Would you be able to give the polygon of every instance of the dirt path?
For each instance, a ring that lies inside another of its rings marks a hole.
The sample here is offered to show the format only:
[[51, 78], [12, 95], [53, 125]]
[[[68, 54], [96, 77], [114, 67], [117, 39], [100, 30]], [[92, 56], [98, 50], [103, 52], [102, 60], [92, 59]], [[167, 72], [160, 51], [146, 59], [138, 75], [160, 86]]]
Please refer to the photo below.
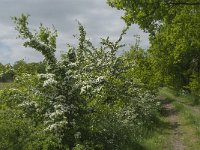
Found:
[[[162, 105], [161, 119], [163, 122], [163, 128], [160, 133], [160, 136], [157, 136], [154, 141], [158, 141], [163, 143], [162, 144], [158, 145], [157, 149], [162, 150], [200, 150], [200, 127], [199, 129], [200, 123], [200, 106], [198, 105], [193, 105], [191, 100], [186, 97], [178, 96], [174, 95], [172, 91], [164, 89], [164, 90], [160, 92], [160, 96], [157, 98], [161, 101]], [[150, 149], [153, 150], [155, 149]]]
[[164, 110], [166, 112], [164, 112], [167, 118], [168, 124], [169, 122], [170, 132], [171, 130], [170, 135], [168, 141], [165, 146], [164, 149], [165, 150], [184, 150], [185, 148], [185, 146], [183, 144], [182, 134], [183, 134], [181, 130], [181, 126], [182, 126], [181, 122], [179, 120], [177, 113], [175, 109], [170, 102], [164, 102], [164, 106], [163, 104]]

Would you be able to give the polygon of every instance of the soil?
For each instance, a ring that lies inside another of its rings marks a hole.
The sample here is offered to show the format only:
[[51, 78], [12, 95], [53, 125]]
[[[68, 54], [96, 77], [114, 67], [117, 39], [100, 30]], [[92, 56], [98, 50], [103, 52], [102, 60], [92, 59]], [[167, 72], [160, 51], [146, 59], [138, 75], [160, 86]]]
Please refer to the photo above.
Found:
[[182, 126], [178, 118], [177, 112], [170, 102], [164, 102], [164, 106], [163, 104], [164, 110], [166, 112], [164, 112], [167, 118], [167, 122], [168, 121], [171, 132], [170, 133], [171, 135], [169, 136], [170, 138], [168, 142], [167, 141], [167, 145], [165, 145], [164, 150], [184, 150], [185, 148], [185, 146], [183, 144], [183, 139], [181, 138], [183, 133], [181, 131], [181, 126]]

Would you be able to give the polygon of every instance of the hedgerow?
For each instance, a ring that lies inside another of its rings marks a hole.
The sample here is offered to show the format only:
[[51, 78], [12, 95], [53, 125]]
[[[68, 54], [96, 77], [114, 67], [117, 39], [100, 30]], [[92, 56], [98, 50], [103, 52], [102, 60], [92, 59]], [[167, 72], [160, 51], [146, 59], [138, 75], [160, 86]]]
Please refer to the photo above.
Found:
[[139, 84], [134, 82], [132, 77], [127, 76], [127, 71], [131, 65], [126, 65], [124, 57], [117, 56], [116, 53], [123, 45], [119, 45], [128, 28], [124, 29], [118, 40], [114, 42], [110, 41], [109, 37], [101, 40], [101, 46], [97, 48], [86, 38], [86, 33], [82, 25], [79, 24], [80, 35], [78, 38], [79, 42], [78, 46], [69, 46], [67, 52], [62, 54], [60, 59], [55, 58], [57, 30], [52, 30], [41, 25], [36, 33], [33, 34], [28, 27], [28, 16], [23, 15], [19, 18], [13, 18], [16, 25], [16, 29], [19, 33], [21, 38], [25, 40], [24, 45], [35, 49], [43, 54], [46, 64], [46, 73], [34, 75], [23, 74], [16, 78], [17, 90], [11, 89], [2, 92], [0, 98], [3, 102], [7, 101], [8, 95], [10, 100], [16, 100], [15, 107], [23, 111], [23, 117], [31, 120], [35, 129], [42, 127], [37, 131], [45, 135], [53, 135], [55, 138], [50, 138], [46, 146], [43, 146], [45, 142], [40, 142], [42, 149], [75, 149], [73, 150], [90, 149], [130, 149], [145, 137], [146, 130], [152, 126], [158, 108], [158, 104], [153, 93], [146, 88], [144, 84]]

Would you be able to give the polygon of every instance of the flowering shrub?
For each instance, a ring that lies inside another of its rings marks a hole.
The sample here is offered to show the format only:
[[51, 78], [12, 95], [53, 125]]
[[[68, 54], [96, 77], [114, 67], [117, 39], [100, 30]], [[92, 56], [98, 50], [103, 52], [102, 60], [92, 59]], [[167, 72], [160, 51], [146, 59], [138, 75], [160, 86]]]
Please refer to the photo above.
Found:
[[111, 42], [109, 38], [102, 39], [100, 48], [94, 47], [90, 41], [86, 37], [86, 33], [82, 25], [79, 24], [80, 37], [78, 38], [79, 42], [78, 47], [69, 46], [69, 50], [61, 55], [61, 60], [57, 60], [55, 56], [57, 32], [41, 25], [38, 32], [32, 34], [27, 26], [27, 16], [23, 15], [19, 18], [13, 18], [16, 25], [16, 29], [20, 32], [20, 37], [26, 40], [24, 45], [31, 47], [42, 53], [45, 59], [47, 74], [30, 75], [24, 74], [16, 79], [21, 94], [15, 95], [10, 94], [12, 98], [19, 99], [18, 107], [23, 110], [25, 116], [31, 118], [34, 122], [36, 127], [40, 125], [44, 126], [44, 133], [55, 135], [59, 140], [57, 141], [59, 146], [55, 149], [106, 149], [128, 149], [136, 143], [141, 140], [144, 135], [143, 130], [151, 125], [156, 114], [157, 108], [156, 102], [152, 93], [143, 86], [136, 83], [126, 75], [129, 65], [125, 65], [123, 57], [117, 57], [116, 53], [119, 48], [123, 46], [119, 44], [123, 36], [128, 28], [124, 29], [119, 39], [115, 42]]
[[14, 77], [15, 74], [13, 69], [11, 65], [9, 64], [5, 65], [5, 66], [1, 64], [0, 67], [0, 82], [9, 82], [13, 81]]

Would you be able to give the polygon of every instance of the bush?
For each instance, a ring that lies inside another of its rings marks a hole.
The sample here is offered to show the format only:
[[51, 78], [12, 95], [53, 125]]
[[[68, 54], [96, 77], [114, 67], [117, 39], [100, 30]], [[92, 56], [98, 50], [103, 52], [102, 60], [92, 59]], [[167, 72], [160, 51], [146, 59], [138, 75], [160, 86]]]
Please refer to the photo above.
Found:
[[51, 140], [54, 145], [58, 145], [57, 149], [97, 149], [130, 149], [143, 138], [148, 127], [152, 126], [154, 118], [157, 112], [157, 104], [152, 92], [148, 91], [142, 84], [135, 83], [132, 79], [127, 76], [127, 68], [122, 57], [117, 57], [116, 53], [119, 48], [123, 46], [119, 44], [127, 29], [124, 29], [118, 41], [112, 42], [108, 39], [102, 39], [101, 48], [95, 48], [90, 41], [86, 39], [86, 33], [82, 25], [79, 24], [80, 37], [78, 39], [80, 44], [76, 47], [70, 46], [68, 51], [62, 54], [60, 62], [55, 57], [56, 39], [57, 35], [56, 31], [53, 31], [40, 25], [39, 32], [32, 34], [27, 27], [27, 16], [23, 15], [21, 18], [14, 18], [16, 24], [16, 28], [19, 32], [21, 36], [27, 40], [24, 45], [34, 48], [43, 54], [46, 62], [46, 67], [47, 73], [36, 75], [23, 74], [15, 79], [18, 86], [18, 91], [10, 92], [4, 91], [1, 95], [5, 97], [5, 101], [11, 101], [7, 104], [12, 104], [12, 100], [15, 99], [14, 104], [22, 110], [25, 117], [30, 119], [34, 124], [34, 128], [39, 129], [46, 137], [41, 140], [40, 145], [42, 149], [46, 149], [44, 144], [49, 134], [57, 138]]
[[193, 74], [189, 83], [189, 86], [188, 86], [191, 91], [194, 95], [200, 96], [200, 77], [199, 73], [194, 73], [196, 74]]

